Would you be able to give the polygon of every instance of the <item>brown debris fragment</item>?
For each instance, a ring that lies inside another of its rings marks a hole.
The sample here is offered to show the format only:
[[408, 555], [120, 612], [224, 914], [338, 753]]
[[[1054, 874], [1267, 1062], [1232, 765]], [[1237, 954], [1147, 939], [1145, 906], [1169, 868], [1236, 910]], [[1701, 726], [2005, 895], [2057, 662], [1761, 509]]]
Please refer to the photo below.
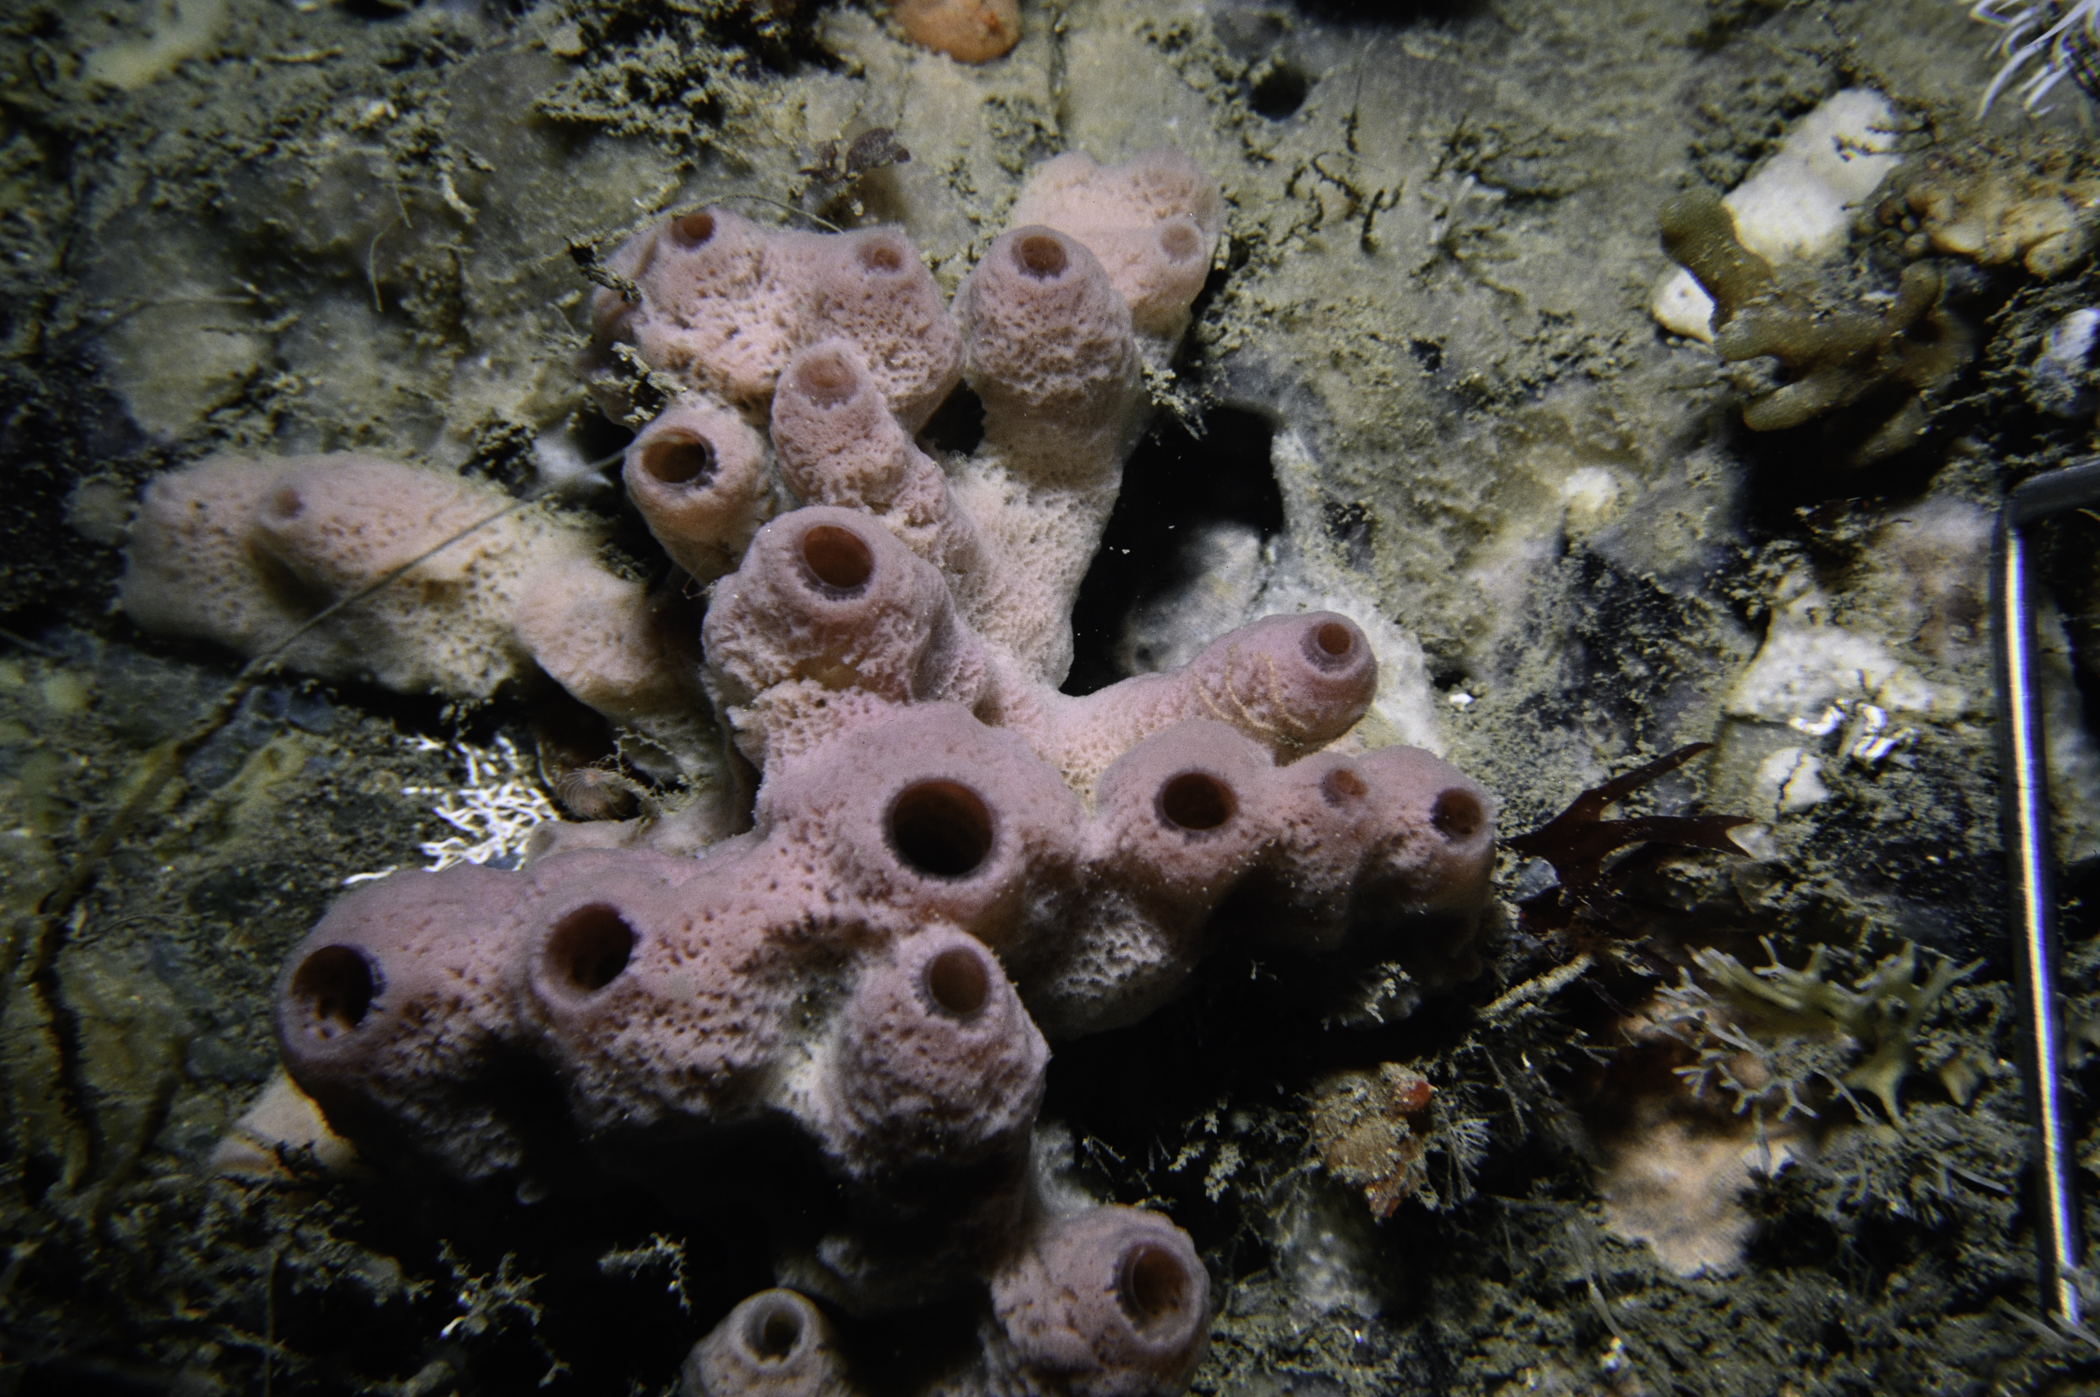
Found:
[[881, 168], [911, 162], [910, 152], [894, 139], [894, 129], [886, 127], [875, 127], [861, 133], [843, 147], [839, 140], [826, 140], [816, 147], [810, 164], [800, 167], [799, 173], [810, 176], [816, 184], [823, 186], [843, 185]]
[[1382, 1063], [1373, 1073], [1347, 1072], [1326, 1080], [1312, 1104], [1311, 1131], [1323, 1165], [1331, 1176], [1362, 1189], [1374, 1217], [1389, 1218], [1403, 1199], [1426, 1186], [1426, 1139], [1411, 1124], [1428, 1110], [1435, 1089], [1415, 1070], [1398, 1063]]
[[2075, 145], [2065, 148], [2051, 145], [2024, 158], [1978, 145], [1934, 150], [1909, 161], [1892, 177], [1875, 212], [1879, 223], [1908, 233], [1904, 250], [1910, 257], [1937, 254], [1960, 257], [1991, 267], [2018, 263], [2034, 277], [2049, 279], [2073, 270], [2090, 256], [2100, 232], [2100, 177], [2096, 177], [2090, 152]]

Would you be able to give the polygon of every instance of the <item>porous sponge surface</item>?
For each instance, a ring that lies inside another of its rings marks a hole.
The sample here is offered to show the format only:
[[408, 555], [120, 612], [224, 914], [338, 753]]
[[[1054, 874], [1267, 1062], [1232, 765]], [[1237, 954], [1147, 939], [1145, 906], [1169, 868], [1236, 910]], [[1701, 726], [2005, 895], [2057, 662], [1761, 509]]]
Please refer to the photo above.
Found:
[[1075, 151], [1053, 158], [1034, 174], [1011, 215], [1015, 225], [1045, 225], [1076, 238], [1093, 250], [1130, 309], [1138, 333], [1170, 345], [1186, 327], [1189, 307], [1210, 271], [1210, 252], [1224, 224], [1225, 204], [1215, 185], [1190, 160], [1170, 148], [1159, 148], [1121, 165], [1102, 168], [1085, 152]]
[[[847, 731], [767, 777], [754, 830], [693, 860], [641, 848], [558, 853], [515, 875], [474, 868], [398, 874], [347, 896], [293, 953], [279, 986], [278, 1036], [291, 1075], [366, 1152], [479, 1180], [530, 1166], [547, 1120], [504, 1088], [533, 1063], [559, 1084], [573, 1130], [606, 1172], [655, 1175], [650, 1141], [792, 1120], [849, 1188], [886, 1210], [921, 1210], [913, 1256], [804, 1282], [851, 1306], [894, 1303], [893, 1287], [926, 1271], [1003, 1276], [1001, 1295], [1067, 1292], [1057, 1268], [1099, 1269], [1098, 1257], [1066, 1239], [1048, 1252], [1029, 1223], [1029, 1143], [1049, 1055], [1044, 1037], [1128, 1024], [1173, 994], [1211, 943], [1210, 915], [1234, 892], [1249, 896], [1269, 937], [1319, 950], [1349, 929], [1407, 912], [1471, 909], [1493, 854], [1485, 794], [1449, 767], [1410, 748], [1276, 765], [1275, 753], [1233, 726], [1199, 717], [1140, 740], [1100, 778], [1092, 810], [1020, 740], [947, 703], [913, 703]], [[1073, 1392], [1175, 1391], [1205, 1327], [1192, 1309], [1171, 1342], [1133, 1339], [1117, 1305], [1043, 1318], [1040, 1304], [1014, 1302], [1016, 1348], [989, 1347], [987, 1360], [1046, 1366]], [[928, 1178], [950, 1182], [939, 1207], [922, 1202]], [[1191, 1260], [1175, 1294], [1195, 1294], [1202, 1269]]]
[[[947, 311], [911, 245], [892, 229], [827, 236], [767, 229], [714, 209], [642, 233], [613, 260], [637, 298], [606, 292], [593, 309], [603, 372], [622, 344], [687, 389], [628, 449], [627, 489], [671, 559], [711, 587], [700, 677], [729, 736], [759, 774], [747, 831], [692, 854], [651, 820], [564, 840], [519, 872], [402, 873], [347, 895], [292, 953], [277, 987], [277, 1032], [289, 1074], [370, 1158], [473, 1180], [567, 1168], [572, 1154], [694, 1207], [684, 1152], [785, 1126], [836, 1180], [855, 1220], [782, 1264], [797, 1286], [852, 1310], [974, 1284], [988, 1319], [978, 1376], [992, 1387], [1118, 1396], [1182, 1388], [1208, 1331], [1208, 1283], [1185, 1235], [1138, 1210], [1052, 1207], [1029, 1150], [1052, 1040], [1132, 1024], [1177, 993], [1217, 940], [1222, 907], [1247, 934], [1311, 953], [1437, 915], [1467, 930], [1483, 901], [1493, 852], [1492, 801], [1461, 773], [1417, 750], [1332, 751], [1373, 699], [1378, 669], [1363, 631], [1333, 612], [1272, 617], [1222, 637], [1181, 669], [1074, 698], [1056, 690], [1071, 656], [1070, 609], [1142, 421], [1141, 365], [1178, 334], [1223, 220], [1216, 189], [1180, 155], [1157, 152], [1121, 168], [1055, 160], [1022, 199], [1029, 218], [994, 241]], [[282, 576], [337, 597], [500, 505], [500, 496], [402, 466], [328, 459], [203, 467], [156, 487], [125, 598], [135, 617], [252, 650], [297, 622]], [[320, 656], [412, 655], [386, 682], [479, 694], [533, 664], [614, 718], [675, 710], [691, 687], [649, 642], [645, 598], [595, 563], [581, 531], [521, 512], [359, 624], [316, 633]], [[807, 1352], [810, 1384], [851, 1387], [810, 1310], [768, 1291], [696, 1349], [687, 1390], [712, 1392], [753, 1362]], [[914, 434], [963, 377], [985, 405], [984, 442], [970, 458], [935, 459]], [[158, 617], [153, 579], [181, 570], [222, 579], [186, 623]], [[752, 1348], [753, 1316], [777, 1330], [779, 1355]]]
[[350, 453], [288, 458], [215, 457], [159, 477], [147, 487], [132, 534], [119, 601], [138, 626], [159, 634], [212, 641], [251, 656], [280, 651], [286, 667], [332, 678], [369, 680], [399, 691], [485, 700], [504, 687], [549, 676], [585, 703], [617, 720], [677, 734], [690, 727], [694, 692], [663, 656], [645, 589], [599, 563], [600, 529], [542, 506], [527, 508], [495, 486]]
[[[500, 490], [357, 455], [266, 460], [221, 456], [158, 478], [146, 490], [120, 595], [126, 612], [145, 629], [218, 642], [253, 654], [282, 643], [317, 612], [510, 503]], [[528, 660], [511, 619], [529, 574], [542, 567], [589, 566], [595, 550], [585, 537], [539, 516], [514, 516], [417, 565], [407, 576], [331, 624], [299, 638], [290, 661], [299, 668], [333, 677], [369, 676], [391, 687], [486, 697]]]

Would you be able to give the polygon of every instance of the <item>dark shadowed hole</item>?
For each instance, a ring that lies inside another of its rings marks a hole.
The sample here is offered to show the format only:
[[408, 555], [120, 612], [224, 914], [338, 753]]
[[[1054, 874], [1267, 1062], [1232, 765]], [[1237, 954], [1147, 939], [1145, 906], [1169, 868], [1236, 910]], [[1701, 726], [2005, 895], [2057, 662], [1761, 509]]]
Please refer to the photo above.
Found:
[[1363, 779], [1355, 772], [1345, 768], [1338, 768], [1328, 772], [1320, 781], [1320, 792], [1329, 805], [1339, 806], [1358, 800], [1367, 794], [1368, 788]]
[[294, 486], [287, 484], [280, 487], [270, 495], [270, 508], [273, 515], [280, 520], [289, 520], [297, 518], [304, 510], [304, 501], [298, 489]]
[[1484, 821], [1485, 813], [1479, 797], [1461, 788], [1450, 788], [1439, 794], [1431, 810], [1431, 821], [1435, 828], [1448, 839], [1466, 839], [1478, 832]]
[[641, 450], [641, 468], [654, 479], [669, 485], [707, 484], [712, 477], [716, 466], [716, 457], [712, 444], [702, 438], [683, 432], [667, 432], [646, 443]]
[[871, 272], [894, 274], [903, 269], [904, 259], [898, 247], [892, 241], [864, 241], [859, 248], [859, 261], [864, 269]]
[[1026, 275], [1039, 280], [1049, 280], [1061, 275], [1067, 268], [1068, 256], [1059, 238], [1047, 233], [1027, 234], [1013, 244], [1013, 256], [1017, 268]]
[[1354, 658], [1356, 647], [1356, 631], [1341, 621], [1328, 620], [1308, 628], [1303, 638], [1302, 649], [1308, 659], [1319, 669], [1331, 671], [1343, 668]]
[[1279, 65], [1255, 83], [1250, 94], [1250, 104], [1257, 113], [1270, 120], [1282, 120], [1296, 113], [1304, 103], [1312, 87], [1312, 79], [1308, 74], [1288, 65]]
[[841, 353], [823, 352], [806, 357], [794, 369], [797, 390], [818, 406], [827, 409], [839, 406], [852, 398], [858, 385], [858, 377], [853, 367]]
[[1202, 772], [1186, 772], [1170, 778], [1160, 790], [1157, 805], [1159, 817], [1166, 823], [1185, 830], [1202, 831], [1216, 829], [1231, 819], [1235, 811], [1234, 797], [1229, 787], [1212, 775]]
[[801, 547], [803, 560], [813, 575], [824, 585], [842, 592], [852, 592], [864, 586], [872, 573], [873, 557], [868, 545], [854, 531], [835, 525], [817, 525], [804, 534]]
[[371, 966], [362, 953], [352, 948], [338, 945], [319, 948], [304, 959], [292, 977], [291, 992], [321, 1036], [332, 1037], [352, 1031], [364, 1022], [377, 989]]
[[569, 987], [584, 993], [592, 993], [607, 987], [628, 965], [636, 939], [633, 929], [613, 906], [600, 903], [587, 905], [566, 914], [556, 926], [547, 946], [548, 965]]
[[1203, 559], [1183, 546], [1195, 539], [1199, 526], [1230, 522], [1251, 526], [1264, 541], [1281, 532], [1284, 523], [1282, 497], [1270, 463], [1273, 424], [1261, 414], [1216, 406], [1205, 411], [1205, 435], [1199, 438], [1179, 423], [1165, 420], [1141, 443], [1126, 467], [1123, 486], [1079, 593], [1073, 614], [1075, 655], [1062, 692], [1078, 695], [1088, 694], [1127, 676], [1117, 654], [1126, 620], [1134, 606], [1186, 586], [1202, 573]]
[[1144, 1330], [1179, 1315], [1187, 1304], [1189, 1281], [1182, 1259], [1168, 1248], [1145, 1241], [1132, 1248], [1124, 1257], [1118, 1283], [1118, 1301], [1137, 1327]]
[[944, 1012], [959, 1018], [974, 1015], [985, 1005], [990, 992], [990, 979], [982, 957], [963, 946], [954, 946], [936, 955], [928, 962], [925, 972], [925, 986], [932, 1003]]
[[803, 1318], [792, 1304], [781, 1300], [756, 1309], [748, 1318], [744, 1327], [746, 1345], [751, 1354], [760, 1360], [778, 1362], [791, 1356], [800, 1340], [803, 1330]]
[[1202, 238], [1198, 229], [1186, 221], [1175, 221], [1162, 228], [1159, 237], [1160, 246], [1169, 258], [1176, 261], [1186, 261], [1198, 255], [1202, 246]]
[[672, 224], [672, 231], [677, 240], [686, 247], [699, 247], [710, 241], [716, 230], [716, 219], [710, 210], [700, 210], [675, 219]]
[[976, 870], [990, 853], [993, 841], [992, 813], [978, 794], [959, 782], [934, 779], [905, 788], [891, 805], [887, 823], [892, 846], [901, 859], [923, 873], [941, 877], [963, 877]]
[[984, 412], [982, 401], [965, 383], [956, 387], [928, 421], [920, 434], [920, 441], [931, 453], [954, 452], [966, 456], [973, 453], [982, 441]]

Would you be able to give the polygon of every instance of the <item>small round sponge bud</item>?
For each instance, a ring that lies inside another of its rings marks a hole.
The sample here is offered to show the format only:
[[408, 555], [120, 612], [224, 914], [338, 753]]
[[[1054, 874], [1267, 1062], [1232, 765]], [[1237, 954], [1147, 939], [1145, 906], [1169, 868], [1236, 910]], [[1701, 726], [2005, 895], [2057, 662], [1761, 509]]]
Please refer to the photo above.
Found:
[[683, 1368], [679, 1397], [847, 1397], [853, 1390], [833, 1341], [830, 1325], [813, 1302], [791, 1290], [771, 1289], [746, 1298], [692, 1350]]
[[879, 1176], [926, 1165], [962, 1165], [1024, 1150], [1043, 1090], [1048, 1049], [994, 956], [978, 941], [955, 929], [936, 926], [910, 936], [865, 970], [839, 1024], [823, 1115], [832, 1155], [855, 1177]]
[[1018, 0], [896, 0], [891, 12], [911, 41], [943, 53], [963, 63], [984, 63], [1011, 51], [1021, 34], [1021, 16]]
[[1158, 1214], [1111, 1205], [1065, 1219], [992, 1281], [994, 1308], [1016, 1360], [1036, 1375], [1058, 1378], [1075, 1397], [1135, 1397], [1179, 1391], [1205, 1348], [1209, 1331], [1209, 1279], [1187, 1235]]

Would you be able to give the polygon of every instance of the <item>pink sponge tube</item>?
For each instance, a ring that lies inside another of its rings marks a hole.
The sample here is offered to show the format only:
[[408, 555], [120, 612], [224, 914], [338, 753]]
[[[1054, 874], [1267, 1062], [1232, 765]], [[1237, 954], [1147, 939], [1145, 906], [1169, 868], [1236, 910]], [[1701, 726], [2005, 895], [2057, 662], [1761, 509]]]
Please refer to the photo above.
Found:
[[913, 447], [909, 434], [892, 416], [876, 379], [851, 341], [830, 337], [797, 351], [782, 379], [772, 405], [772, 430], [785, 483], [807, 502], [887, 510], [898, 496], [930, 472], [937, 482], [939, 469]]
[[752, 1296], [740, 1303], [692, 1350], [683, 1368], [679, 1397], [847, 1397], [853, 1391], [833, 1342], [830, 1324], [811, 1301], [791, 1290], [771, 1289]]
[[1102, 1031], [1137, 1021], [1174, 996], [1207, 947], [1204, 931], [1217, 905], [1261, 863], [1271, 835], [1266, 796], [1273, 779], [1273, 764], [1259, 745], [1225, 724], [1199, 720], [1178, 725], [1137, 745], [1103, 775], [1095, 793], [1095, 817], [1085, 831], [1085, 885], [1076, 903], [1085, 909], [1083, 935], [1041, 938], [1041, 953], [1016, 959], [1016, 969], [1038, 1021], [1054, 1037]]
[[1268, 617], [1221, 636], [1178, 672], [1129, 679], [1079, 699], [1047, 696], [1038, 712], [1022, 720], [1038, 729], [1038, 744], [1074, 785], [1086, 789], [1109, 764], [1148, 736], [1189, 719], [1210, 719], [1230, 724], [1283, 760], [1295, 758], [1335, 740], [1362, 718], [1377, 690], [1377, 664], [1368, 641], [1356, 624], [1335, 612]]
[[1140, 418], [1129, 410], [1138, 392], [1138, 357], [1131, 335], [1129, 308], [1091, 252], [1077, 240], [1044, 226], [1015, 229], [996, 240], [957, 294], [957, 311], [962, 319], [968, 378], [986, 406], [986, 444], [1029, 469], [1029, 473], [1052, 482], [1075, 470], [1106, 474], [1116, 471]]
[[1209, 1279], [1187, 1235], [1158, 1214], [1111, 1205], [1062, 1220], [992, 1281], [994, 1308], [1016, 1361], [1034, 1377], [1058, 1380], [1076, 1397], [1137, 1397], [1179, 1391], [1204, 1351], [1209, 1331]]
[[633, 343], [647, 362], [760, 422], [788, 356], [803, 344], [838, 335], [860, 345], [889, 409], [909, 433], [919, 429], [961, 378], [962, 333], [943, 305], [940, 290], [907, 237], [896, 228], [874, 228], [833, 235], [767, 229], [717, 207], [685, 214], [629, 240], [609, 259], [609, 270], [631, 280], [637, 299], [606, 289], [592, 301], [593, 330], [600, 347], [590, 361], [601, 369], [610, 365], [604, 348], [617, 340]]
[[1035, 169], [1010, 215], [1016, 224], [1049, 224], [1081, 240], [1095, 253], [1130, 307], [1137, 332], [1174, 341], [1186, 326], [1189, 308], [1207, 278], [1216, 238], [1224, 223], [1225, 205], [1217, 186], [1186, 155], [1163, 145], [1116, 166], [1100, 167], [1085, 152], [1068, 152]]
[[962, 335], [910, 238], [898, 227], [875, 227], [820, 240], [808, 284], [815, 339], [821, 335], [839, 336], [861, 347], [886, 402], [907, 435], [918, 431], [961, 379]]
[[440, 874], [402, 873], [359, 888], [342, 898], [293, 952], [278, 980], [273, 1019], [284, 1062], [294, 1081], [321, 1106], [332, 1127], [375, 1157], [405, 1152], [433, 1160], [455, 1175], [475, 1180], [518, 1164], [521, 1143], [487, 1100], [486, 1080], [501, 1060], [501, 1041], [511, 1027], [510, 1005], [502, 990], [504, 941], [524, 886], [518, 875], [467, 865]]
[[703, 641], [720, 697], [729, 705], [744, 703], [773, 686], [806, 679], [833, 690], [853, 688], [890, 703], [973, 695], [970, 676], [985, 667], [981, 648], [956, 619], [950, 593], [940, 574], [861, 512], [833, 507], [809, 507], [779, 517], [759, 531], [739, 570], [719, 585], [703, 626]]
[[771, 777], [759, 795], [758, 818], [770, 844], [822, 854], [836, 888], [915, 922], [946, 920], [1008, 956], [1066, 923], [1063, 897], [1074, 887], [1082, 810], [1077, 797], [1013, 735], [984, 726], [957, 704], [912, 705], [833, 741], [821, 761]]
[[770, 490], [765, 478], [765, 448], [759, 433], [735, 414], [696, 402], [673, 406], [648, 424], [628, 447], [622, 474], [625, 487], [654, 535], [676, 564], [705, 582], [731, 570], [771, 510]]
[[1376, 693], [1377, 665], [1368, 640], [1354, 622], [1334, 612], [1317, 612], [1300, 615], [1268, 617], [1229, 633], [1200, 653], [1176, 678], [1183, 691], [1185, 708], [1228, 722], [1270, 747], [1278, 756], [1291, 757], [1324, 745], [1354, 726]]
[[1270, 891], [1293, 913], [1275, 928], [1278, 937], [1307, 949], [1331, 949], [1343, 939], [1354, 919], [1357, 881], [1367, 851], [1380, 841], [1384, 802], [1373, 798], [1371, 782], [1359, 759], [1336, 753], [1315, 753], [1280, 771], [1271, 794], [1275, 841], [1269, 859], [1276, 873]]
[[1101, 877], [1122, 884], [1176, 930], [1198, 923], [1251, 868], [1267, 846], [1272, 830], [1267, 797], [1274, 771], [1273, 761], [1260, 745], [1225, 723], [1199, 719], [1181, 723], [1138, 744], [1108, 769], [1095, 791], [1096, 822], [1089, 833]]
[[1358, 768], [1370, 783], [1383, 835], [1365, 869], [1372, 882], [1404, 876], [1416, 885], [1415, 903], [1424, 911], [1476, 907], [1484, 894], [1494, 855], [1494, 800], [1481, 786], [1449, 764], [1416, 747], [1388, 747], [1362, 758]]
[[1356, 757], [1320, 752], [1279, 770], [1270, 797], [1275, 835], [1261, 892], [1288, 915], [1265, 920], [1273, 936], [1309, 950], [1331, 950], [1353, 926], [1438, 914], [1471, 915], [1485, 902], [1494, 858], [1494, 807], [1488, 792], [1451, 766], [1419, 749], [1395, 746]]
[[591, 318], [601, 339], [631, 340], [648, 362], [709, 389], [728, 402], [751, 411], [761, 406], [772, 389], [779, 359], [777, 338], [749, 333], [749, 326], [785, 319], [792, 303], [770, 272], [771, 241], [766, 229], [726, 210], [708, 208], [685, 214], [626, 243], [608, 262], [614, 273], [630, 278], [640, 294], [639, 302], [627, 302], [618, 291], [602, 290], [594, 297]]
[[784, 992], [766, 973], [770, 922], [737, 883], [733, 857], [701, 863], [632, 851], [583, 851], [548, 858], [530, 869], [531, 895], [520, 908], [512, 975], [522, 1017], [537, 1031], [537, 1044], [567, 1088], [575, 1121], [587, 1133], [649, 1123], [671, 1113], [702, 1117], [730, 1114], [746, 1104], [780, 1037]]
[[953, 504], [947, 480], [939, 466], [915, 446], [908, 432], [893, 415], [876, 376], [853, 341], [829, 337], [799, 350], [783, 374], [773, 402], [772, 431], [784, 482], [807, 503], [853, 507], [869, 511], [916, 554], [944, 570], [952, 587], [963, 591], [985, 566], [975, 522]]
[[1048, 1049], [996, 959], [982, 943], [956, 929], [936, 926], [909, 936], [865, 970], [837, 1026], [825, 1099], [824, 1130], [832, 1154], [854, 1177], [873, 1177], [926, 1164], [957, 1165], [1024, 1152], [1044, 1087]]
[[1419, 749], [1391, 746], [1368, 755], [1357, 766], [1370, 787], [1380, 837], [1368, 847], [1353, 892], [1358, 921], [1373, 923], [1429, 914], [1418, 927], [1413, 943], [1402, 949], [1412, 972], [1427, 985], [1470, 976], [1478, 967], [1470, 948], [1472, 924], [1487, 899], [1495, 854], [1494, 801], [1484, 789], [1446, 763]]

